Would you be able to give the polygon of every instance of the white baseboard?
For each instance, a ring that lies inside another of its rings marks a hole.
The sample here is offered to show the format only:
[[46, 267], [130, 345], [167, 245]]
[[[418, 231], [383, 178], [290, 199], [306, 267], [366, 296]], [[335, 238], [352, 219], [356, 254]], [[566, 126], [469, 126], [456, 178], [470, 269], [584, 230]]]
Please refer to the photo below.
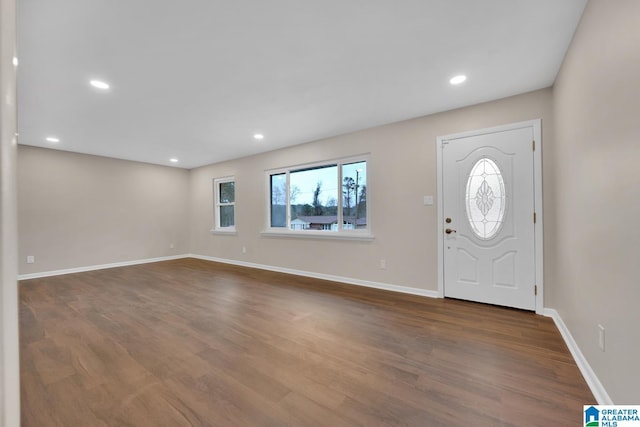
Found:
[[556, 326], [561, 334], [571, 353], [576, 363], [599, 405], [612, 405], [614, 404], [607, 392], [581, 351], [571, 334], [568, 328], [560, 316], [556, 309], [544, 308], [542, 314], [553, 319]]
[[440, 298], [437, 291], [426, 290], [404, 286], [364, 280], [287, 268], [240, 261], [194, 254], [182, 254], [180, 255], [161, 257], [104, 264], [65, 269], [26, 274], [19, 275], [17, 280], [24, 280], [91, 271], [110, 268], [128, 266], [149, 263], [186, 258], [193, 258], [259, 269], [302, 276], [379, 289], [409, 294], [436, 298]]
[[191, 256], [184, 254], [179, 255], [160, 257], [120, 262], [105, 264], [95, 265], [65, 269], [33, 273], [19, 275], [17, 280], [24, 280], [69, 274], [110, 268], [128, 266], [149, 263], [171, 260], [185, 258]]
[[259, 269], [325, 280], [366, 287], [379, 289], [409, 294], [435, 298], [439, 298], [438, 291], [427, 290], [391, 284], [364, 280], [313, 272], [260, 264], [228, 259], [193, 254], [189, 254], [188, 257], [205, 260]]

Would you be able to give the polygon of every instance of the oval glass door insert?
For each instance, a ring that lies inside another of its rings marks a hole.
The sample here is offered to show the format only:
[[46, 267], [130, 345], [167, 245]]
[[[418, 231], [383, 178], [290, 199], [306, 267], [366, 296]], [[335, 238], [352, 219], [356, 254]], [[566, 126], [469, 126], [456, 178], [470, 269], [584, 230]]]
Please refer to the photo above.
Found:
[[504, 221], [506, 202], [505, 185], [501, 171], [494, 161], [486, 157], [477, 161], [472, 168], [467, 181], [465, 202], [468, 221], [475, 235], [480, 239], [488, 240], [496, 236]]

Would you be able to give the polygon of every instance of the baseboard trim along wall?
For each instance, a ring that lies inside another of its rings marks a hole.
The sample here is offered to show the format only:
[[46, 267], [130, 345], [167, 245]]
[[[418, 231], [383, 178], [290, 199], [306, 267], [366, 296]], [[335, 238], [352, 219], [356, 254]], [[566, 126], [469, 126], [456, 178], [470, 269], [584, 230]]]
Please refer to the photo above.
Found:
[[92, 271], [96, 270], [128, 266], [142, 264], [179, 259], [190, 257], [190, 255], [182, 254], [179, 255], [160, 257], [112, 263], [80, 267], [34, 273], [24, 274], [18, 276], [18, 280], [25, 280], [39, 278], [62, 275], [75, 273]]
[[[191, 258], [240, 266], [325, 280], [366, 287], [403, 293], [434, 298], [439, 298], [438, 292], [433, 290], [425, 290], [404, 286], [345, 277], [281, 267], [260, 264], [229, 259], [193, 254], [176, 255], [97, 265], [19, 275], [17, 280], [24, 280], [105, 269], [178, 259]], [[604, 387], [587, 361], [556, 309], [544, 308], [541, 315], [552, 318], [576, 363], [599, 405], [613, 405], [612, 401]]]
[[556, 309], [545, 308], [542, 314], [553, 319], [556, 326], [561, 334], [585, 380], [595, 397], [599, 405], [612, 405], [614, 404], [607, 392], [581, 351], [566, 325], [560, 316]]
[[398, 292], [415, 295], [438, 298], [438, 291], [426, 290], [404, 286], [364, 280], [326, 274], [273, 266], [253, 263], [234, 260], [193, 254], [187, 255], [193, 258], [210, 261], [247, 267], [307, 277], [349, 284], [366, 287]]
[[391, 291], [435, 298], [439, 297], [437, 291], [425, 290], [404, 286], [363, 280], [345, 277], [280, 267], [227, 259], [194, 254], [182, 254], [180, 255], [143, 259], [105, 264], [95, 265], [66, 269], [49, 271], [19, 275], [17, 280], [24, 280], [76, 273], [119, 267], [186, 258], [192, 258], [259, 269], [313, 278], [349, 284]]

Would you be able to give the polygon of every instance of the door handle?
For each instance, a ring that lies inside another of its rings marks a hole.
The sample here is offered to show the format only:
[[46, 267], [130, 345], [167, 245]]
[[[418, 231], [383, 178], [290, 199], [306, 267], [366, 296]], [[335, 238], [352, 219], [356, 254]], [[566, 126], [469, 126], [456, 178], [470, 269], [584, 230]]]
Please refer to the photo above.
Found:
[[446, 234], [456, 233], [457, 231], [453, 229], [449, 228], [446, 228], [445, 231]]

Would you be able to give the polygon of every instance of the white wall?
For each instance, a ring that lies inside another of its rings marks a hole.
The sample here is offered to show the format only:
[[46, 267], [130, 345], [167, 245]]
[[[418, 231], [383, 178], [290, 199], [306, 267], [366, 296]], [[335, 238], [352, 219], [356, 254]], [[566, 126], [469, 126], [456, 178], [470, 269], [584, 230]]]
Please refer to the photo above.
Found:
[[20, 422], [19, 361], [18, 346], [18, 326], [17, 269], [16, 251], [17, 245], [16, 220], [16, 78], [13, 60], [16, 53], [15, 46], [15, 0], [0, 0], [0, 174], [0, 350], [0, 425], [5, 426], [18, 426]]
[[[547, 282], [554, 291], [549, 305], [557, 309], [593, 369], [616, 404], [638, 404], [640, 400], [640, 372], [637, 367], [640, 356], [640, 229], [637, 224], [640, 217], [640, 27], [640, 2], [636, 0], [592, 0], [586, 8], [554, 87], [556, 143], [545, 167], [552, 176], [553, 198], [544, 209], [553, 221], [553, 233], [545, 234], [546, 245], [555, 247], [555, 261], [547, 275]], [[598, 347], [597, 324], [605, 326], [606, 351], [602, 352]]]
[[[539, 118], [543, 119], [543, 145], [552, 145], [552, 106], [551, 89], [546, 89], [484, 104], [401, 122], [262, 154], [191, 170], [190, 246], [192, 253], [220, 258], [414, 288], [420, 290], [437, 291], [437, 206], [423, 206], [423, 195], [436, 195], [436, 136]], [[375, 239], [371, 242], [364, 242], [265, 237], [260, 234], [265, 225], [267, 192], [265, 170], [355, 155], [371, 153], [367, 171], [369, 183], [367, 205], [371, 215], [370, 222]], [[213, 215], [212, 179], [230, 175], [236, 176], [236, 236], [212, 235]], [[386, 271], [379, 268], [380, 258], [386, 260]], [[242, 245], [247, 247], [247, 254], [241, 254]]]
[[[18, 152], [18, 198], [19, 266], [20, 274], [25, 274], [176, 255], [188, 253], [188, 222], [189, 170], [20, 145]], [[35, 264], [26, 264], [27, 255], [35, 256]]]

